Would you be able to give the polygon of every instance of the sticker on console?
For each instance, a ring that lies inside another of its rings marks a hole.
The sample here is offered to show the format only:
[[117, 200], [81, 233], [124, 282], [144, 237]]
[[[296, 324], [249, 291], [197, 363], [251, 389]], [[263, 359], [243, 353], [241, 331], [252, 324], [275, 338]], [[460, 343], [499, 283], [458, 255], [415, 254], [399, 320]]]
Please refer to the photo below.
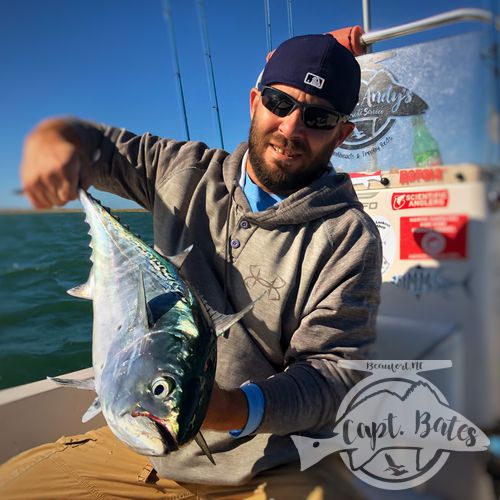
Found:
[[392, 194], [391, 201], [392, 210], [397, 210], [421, 208], [443, 208], [448, 206], [449, 196], [448, 190], [437, 190], [433, 191], [424, 191], [399, 193], [397, 192]]
[[428, 259], [465, 259], [467, 255], [467, 241], [468, 219], [467, 215], [434, 215], [427, 216], [401, 217], [400, 222], [400, 258], [405, 260]]
[[384, 274], [389, 270], [393, 263], [396, 251], [396, 239], [395, 232], [392, 225], [389, 220], [382, 216], [379, 215], [372, 217], [379, 231], [382, 242], [382, 249], [383, 253], [381, 273]]

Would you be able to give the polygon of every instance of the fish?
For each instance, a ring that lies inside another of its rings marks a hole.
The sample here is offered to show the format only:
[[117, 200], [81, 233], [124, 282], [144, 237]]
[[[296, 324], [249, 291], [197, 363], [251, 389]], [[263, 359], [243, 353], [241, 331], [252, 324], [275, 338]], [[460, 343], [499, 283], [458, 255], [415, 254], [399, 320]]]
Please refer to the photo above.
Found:
[[101, 412], [112, 432], [134, 451], [147, 456], [164, 456], [177, 450], [194, 439], [210, 460], [215, 462], [200, 431], [201, 425], [206, 415], [215, 378], [217, 337], [225, 332], [251, 310], [256, 300], [236, 314], [224, 315], [213, 310], [202, 295], [182, 277], [182, 267], [192, 248], [188, 248], [176, 256], [164, 257], [121, 224], [119, 220], [88, 193], [80, 189], [79, 196], [89, 229], [92, 265], [87, 282], [67, 291], [71, 296], [93, 300], [93, 327], [92, 356], [94, 377], [83, 381], [53, 377], [47, 378], [61, 385], [96, 391], [96, 398], [81, 420], [86, 422]]
[[443, 276], [442, 271], [437, 268], [425, 268], [420, 265], [416, 265], [411, 268], [405, 273], [401, 275], [396, 275], [391, 278], [391, 283], [398, 287], [413, 292], [416, 298], [420, 298], [425, 293], [431, 292], [440, 293], [445, 296], [448, 296], [448, 291], [452, 288], [462, 286], [468, 295], [470, 295], [470, 276], [467, 276], [463, 281], [456, 280]]

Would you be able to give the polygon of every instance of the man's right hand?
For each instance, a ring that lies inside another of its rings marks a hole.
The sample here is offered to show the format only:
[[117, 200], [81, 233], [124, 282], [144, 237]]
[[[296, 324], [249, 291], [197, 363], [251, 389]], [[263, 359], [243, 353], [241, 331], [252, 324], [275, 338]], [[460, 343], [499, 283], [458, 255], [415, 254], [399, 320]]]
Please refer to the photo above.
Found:
[[90, 155], [83, 148], [70, 120], [55, 118], [42, 121], [27, 137], [24, 145], [20, 173], [23, 190], [33, 207], [41, 209], [61, 206], [78, 197], [78, 186], [86, 190], [93, 184], [93, 174]]

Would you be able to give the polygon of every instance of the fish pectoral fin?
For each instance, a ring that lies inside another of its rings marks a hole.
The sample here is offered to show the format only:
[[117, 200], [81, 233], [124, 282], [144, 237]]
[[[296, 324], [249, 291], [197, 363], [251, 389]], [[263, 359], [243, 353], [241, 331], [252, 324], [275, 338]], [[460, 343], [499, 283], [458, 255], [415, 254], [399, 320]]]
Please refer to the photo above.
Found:
[[58, 385], [76, 388], [86, 390], [95, 390], [94, 376], [86, 379], [65, 379], [58, 377], [47, 377], [47, 379], [57, 384]]
[[84, 414], [81, 419], [82, 423], [85, 423], [89, 421], [93, 418], [97, 416], [101, 411], [101, 407], [100, 402], [98, 397], [96, 397], [92, 404], [90, 406]]
[[240, 311], [234, 314], [230, 315], [225, 315], [216, 311], [210, 307], [206, 301], [202, 298], [201, 300], [212, 322], [215, 333], [218, 336], [222, 335], [226, 331], [243, 317], [253, 308], [257, 301], [261, 299], [265, 294], [264, 293]]
[[215, 461], [201, 432], [198, 432], [195, 437], [194, 439], [195, 441], [203, 452], [206, 455], [213, 465], [216, 465]]
[[167, 256], [167, 259], [178, 269], [180, 269], [183, 265], [187, 257], [191, 251], [193, 247], [193, 245], [191, 245], [188, 247], [183, 251], [179, 254], [172, 256]]
[[243, 309], [237, 313], [230, 315], [223, 314], [213, 309], [199, 291], [195, 287], [192, 290], [196, 298], [202, 305], [202, 310], [207, 321], [212, 323], [214, 331], [217, 336], [221, 335], [237, 322], [254, 307], [254, 306], [266, 293], [261, 294], [257, 299], [253, 301]]

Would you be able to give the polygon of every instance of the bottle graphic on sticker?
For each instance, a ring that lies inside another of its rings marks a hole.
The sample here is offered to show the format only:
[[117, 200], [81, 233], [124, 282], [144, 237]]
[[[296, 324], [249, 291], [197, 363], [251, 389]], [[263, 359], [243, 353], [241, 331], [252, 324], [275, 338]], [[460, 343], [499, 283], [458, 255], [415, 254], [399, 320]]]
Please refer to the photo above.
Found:
[[424, 119], [424, 114], [412, 116], [412, 122], [414, 129], [414, 139], [412, 151], [414, 160], [417, 167], [427, 167], [442, 164], [441, 156], [438, 143], [431, 134], [426, 125]]

